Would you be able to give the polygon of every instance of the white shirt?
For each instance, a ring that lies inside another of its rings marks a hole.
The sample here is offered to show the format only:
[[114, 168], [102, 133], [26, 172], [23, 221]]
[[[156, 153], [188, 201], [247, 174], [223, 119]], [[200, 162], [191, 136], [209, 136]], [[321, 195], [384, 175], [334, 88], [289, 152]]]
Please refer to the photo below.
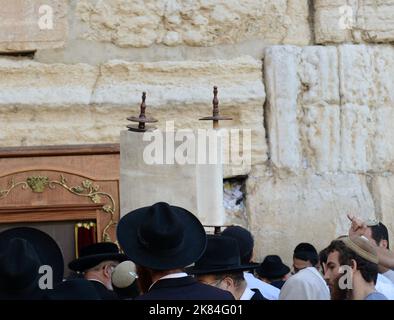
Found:
[[378, 275], [375, 287], [376, 291], [380, 292], [381, 293], [386, 296], [388, 300], [394, 300], [394, 286], [390, 279], [389, 279], [385, 276], [379, 273], [378, 274]]
[[167, 279], [176, 278], [187, 277], [188, 275], [187, 273], [183, 272], [178, 272], [180, 273], [175, 273], [166, 275], [160, 278], [151, 284], [151, 285], [148, 290], [149, 291], [156, 282], [163, 279]]
[[258, 289], [265, 298], [269, 300], [278, 300], [280, 291], [279, 289], [257, 278], [252, 274], [248, 272], [244, 272], [244, 277], [247, 283], [247, 287], [250, 289]]
[[388, 270], [387, 272], [383, 273], [384, 276], [391, 280], [394, 285], [394, 271], [392, 270]]
[[247, 287], [244, 291], [239, 300], [251, 300], [252, 296], [256, 293], [254, 292]]
[[281, 290], [279, 300], [330, 300], [330, 292], [328, 287], [325, 281], [318, 270], [313, 267], [308, 267], [301, 270], [286, 281]]

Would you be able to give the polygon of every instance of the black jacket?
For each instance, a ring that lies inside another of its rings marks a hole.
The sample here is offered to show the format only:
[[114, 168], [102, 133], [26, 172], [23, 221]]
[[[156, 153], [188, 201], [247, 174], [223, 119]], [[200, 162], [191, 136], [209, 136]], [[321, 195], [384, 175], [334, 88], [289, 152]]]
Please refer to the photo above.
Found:
[[102, 300], [117, 300], [119, 299], [117, 295], [114, 291], [108, 290], [105, 286], [105, 285], [100, 282], [92, 280], [89, 281], [94, 285], [94, 286], [99, 295]]
[[254, 293], [254, 294], [251, 298], [250, 300], [268, 300], [268, 299], [264, 297], [261, 293], [259, 289], [251, 289]]
[[165, 279], [159, 280], [153, 285], [147, 293], [136, 298], [136, 300], [234, 300], [233, 296], [230, 292], [208, 285], [200, 283], [191, 276], [185, 276], [187, 277]]

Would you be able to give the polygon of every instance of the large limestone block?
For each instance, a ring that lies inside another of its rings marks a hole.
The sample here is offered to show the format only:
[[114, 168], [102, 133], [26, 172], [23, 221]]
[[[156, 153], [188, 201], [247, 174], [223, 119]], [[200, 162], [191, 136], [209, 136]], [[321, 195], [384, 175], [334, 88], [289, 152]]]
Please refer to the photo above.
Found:
[[276, 168], [297, 172], [311, 166], [319, 172], [334, 172], [338, 169], [339, 155], [338, 145], [339, 137], [339, 87], [337, 51], [335, 47], [307, 47], [303, 48], [288, 46], [274, 46], [266, 49], [264, 61], [264, 70], [267, 95], [267, 122], [270, 152], [272, 162]]
[[371, 131], [371, 125], [370, 112], [368, 106], [360, 106], [348, 104], [341, 106], [341, 157], [342, 155], [341, 169], [346, 172], [353, 171], [366, 172], [369, 168], [369, 161], [368, 157], [371, 153], [368, 144]]
[[180, 61], [174, 62], [170, 61], [154, 62], [128, 62], [116, 60], [100, 65], [100, 76], [97, 82], [92, 102], [100, 104], [106, 103], [129, 104], [136, 104], [140, 102], [141, 91], [145, 90], [148, 95], [150, 105], [155, 108], [164, 108], [168, 106], [202, 104], [206, 104], [212, 100], [212, 85], [218, 85], [220, 104], [229, 104], [234, 97], [235, 90], [238, 102], [259, 101], [264, 97], [264, 90], [262, 82], [261, 62], [248, 56], [244, 56], [240, 58], [229, 60], [193, 61]]
[[35, 106], [46, 105], [58, 105], [89, 104], [94, 84], [98, 75], [98, 68], [84, 64], [69, 65], [61, 64], [43, 64], [28, 60], [8, 59], [0, 59], [0, 105], [22, 104]]
[[339, 106], [330, 106], [312, 105], [304, 108], [304, 116], [302, 120], [301, 131], [301, 138], [304, 143], [304, 151], [306, 155], [306, 165], [312, 167], [318, 172], [338, 172], [341, 156], [340, 123], [341, 125], [340, 110]]
[[346, 0], [314, 0], [315, 16], [314, 14], [315, 28], [315, 38], [317, 43], [336, 43], [351, 42], [360, 43], [364, 42], [369, 43], [393, 42], [394, 38], [394, 0], [388, 0], [377, 1], [373, 0], [354, 0], [350, 1]]
[[390, 46], [343, 45], [339, 47], [340, 85], [342, 108], [342, 137], [343, 159], [342, 169], [347, 170], [367, 170], [380, 171], [391, 170], [394, 161], [393, 130], [394, 82], [393, 78], [394, 70], [394, 49]]
[[341, 140], [340, 144], [341, 152], [341, 170], [345, 172], [383, 172], [393, 170], [394, 166], [394, 128], [393, 124], [394, 118], [394, 109], [391, 107], [384, 107], [374, 108], [363, 105], [345, 104], [341, 108]]
[[85, 105], [76, 104], [71, 106], [51, 105], [0, 105], [0, 144], [2, 147], [11, 146], [29, 146], [46, 145], [79, 144], [114, 143], [119, 142], [119, 133], [122, 127], [106, 121], [106, 116], [101, 113], [95, 108]]
[[365, 218], [374, 217], [374, 204], [364, 175], [338, 174], [316, 175], [308, 173], [303, 176], [271, 176], [247, 179], [247, 206], [250, 217], [252, 231], [255, 237], [256, 245], [256, 255], [258, 260], [269, 254], [279, 254], [290, 265], [294, 247], [301, 242], [309, 242], [316, 246], [317, 250], [321, 250], [329, 244], [331, 240], [347, 232], [350, 225], [346, 214], [351, 212]]
[[0, 0], [0, 52], [21, 51], [31, 51], [39, 49], [58, 48], [63, 46], [66, 40], [67, 34], [67, 1], [63, 0], [12, 0]]
[[311, 34], [308, 20], [309, 8], [307, 0], [246, 0], [242, 1], [234, 0], [203, 0], [191, 1], [169, 0], [151, 0], [147, 1], [137, 0], [107, 0], [103, 1], [83, 0], [76, 3], [76, 15], [81, 24], [79, 38], [102, 42], [110, 42], [119, 47], [149, 47], [155, 44], [163, 44], [169, 46], [211, 46], [221, 44], [231, 44], [252, 39], [263, 39], [271, 43], [287, 43], [303, 45], [310, 43]]
[[372, 107], [386, 107], [394, 105], [394, 82], [393, 78], [394, 70], [394, 47], [387, 45], [372, 46], [368, 45], [344, 45], [339, 47], [340, 85], [342, 103], [350, 103], [360, 105], [366, 105]]
[[337, 48], [316, 46], [302, 48], [287, 46], [276, 46], [268, 48], [265, 53], [264, 66], [265, 82], [267, 93], [266, 114], [269, 142], [269, 152], [272, 163], [277, 169], [298, 174], [309, 168], [318, 173], [325, 173], [338, 171], [356, 173], [369, 171], [380, 172], [392, 169], [394, 161], [393, 132], [394, 80], [394, 49], [387, 45], [372, 46], [368, 45], [342, 45]]
[[267, 101], [266, 110], [269, 139], [269, 145], [272, 163], [277, 167], [292, 170], [296, 170], [301, 167], [302, 156], [299, 135], [299, 124], [297, 120], [298, 107], [297, 104], [297, 95], [299, 91], [300, 84], [297, 75], [297, 68], [299, 61], [300, 48], [287, 46], [270, 47], [266, 51], [264, 61], [264, 74], [267, 93]]
[[375, 122], [375, 131], [373, 135], [372, 134], [373, 139], [371, 143], [373, 148], [372, 157], [373, 169], [376, 171], [387, 171], [394, 172], [394, 109], [391, 105], [391, 107], [384, 107], [376, 109], [374, 118]]
[[299, 75], [299, 80], [301, 83], [301, 102], [305, 105], [319, 104], [320, 105], [338, 105], [340, 101], [338, 88], [340, 83], [338, 73], [339, 66], [337, 48], [332, 46], [308, 46], [302, 48], [299, 65], [297, 68]]
[[389, 231], [389, 235], [390, 243], [393, 243], [394, 229], [394, 216], [393, 212], [394, 208], [394, 177], [392, 173], [381, 175], [377, 175], [373, 177], [371, 185], [372, 185], [372, 191], [376, 209], [376, 214], [377, 218], [385, 224]]

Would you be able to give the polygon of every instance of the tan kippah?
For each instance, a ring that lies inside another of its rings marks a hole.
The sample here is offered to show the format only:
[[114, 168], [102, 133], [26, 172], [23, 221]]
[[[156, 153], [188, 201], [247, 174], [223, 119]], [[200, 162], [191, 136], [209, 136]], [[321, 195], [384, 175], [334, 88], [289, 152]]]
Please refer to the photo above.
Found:
[[338, 240], [343, 242], [346, 246], [347, 247], [353, 251], [358, 255], [363, 258], [373, 263], [378, 264], [378, 258], [377, 253], [374, 247], [370, 244], [368, 239], [360, 236], [352, 237], [351, 238], [347, 236], [348, 237], [342, 237]]
[[117, 265], [112, 274], [112, 284], [118, 288], [126, 288], [132, 284], [138, 276], [137, 276], [136, 272], [136, 268], [135, 264], [131, 261], [125, 261]]

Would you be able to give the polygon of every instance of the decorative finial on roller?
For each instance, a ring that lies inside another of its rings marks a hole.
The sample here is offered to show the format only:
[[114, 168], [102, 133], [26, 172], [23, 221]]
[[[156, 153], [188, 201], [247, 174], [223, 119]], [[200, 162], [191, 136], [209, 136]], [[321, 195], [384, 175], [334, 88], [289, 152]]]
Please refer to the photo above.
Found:
[[142, 92], [142, 101], [140, 107], [140, 113], [139, 117], [128, 117], [127, 120], [134, 122], [138, 122], [138, 128], [137, 126], [129, 125], [126, 127], [131, 131], [139, 132], [143, 132], [150, 131], [156, 129], [156, 127], [150, 126], [152, 127], [148, 127], [144, 124], [149, 123], [153, 123], [159, 121], [153, 118], [147, 118], [145, 113], [146, 109], [146, 103], [145, 105], [146, 96], [146, 92]]
[[205, 117], [198, 119], [201, 120], [213, 120], [213, 127], [214, 129], [218, 129], [219, 127], [219, 120], [232, 120], [232, 118], [231, 117], [223, 116], [220, 115], [219, 106], [219, 101], [217, 96], [218, 94], [218, 90], [216, 85], [215, 87], [214, 85], [213, 90], [214, 97], [212, 101], [213, 107], [213, 111], [212, 116]]

